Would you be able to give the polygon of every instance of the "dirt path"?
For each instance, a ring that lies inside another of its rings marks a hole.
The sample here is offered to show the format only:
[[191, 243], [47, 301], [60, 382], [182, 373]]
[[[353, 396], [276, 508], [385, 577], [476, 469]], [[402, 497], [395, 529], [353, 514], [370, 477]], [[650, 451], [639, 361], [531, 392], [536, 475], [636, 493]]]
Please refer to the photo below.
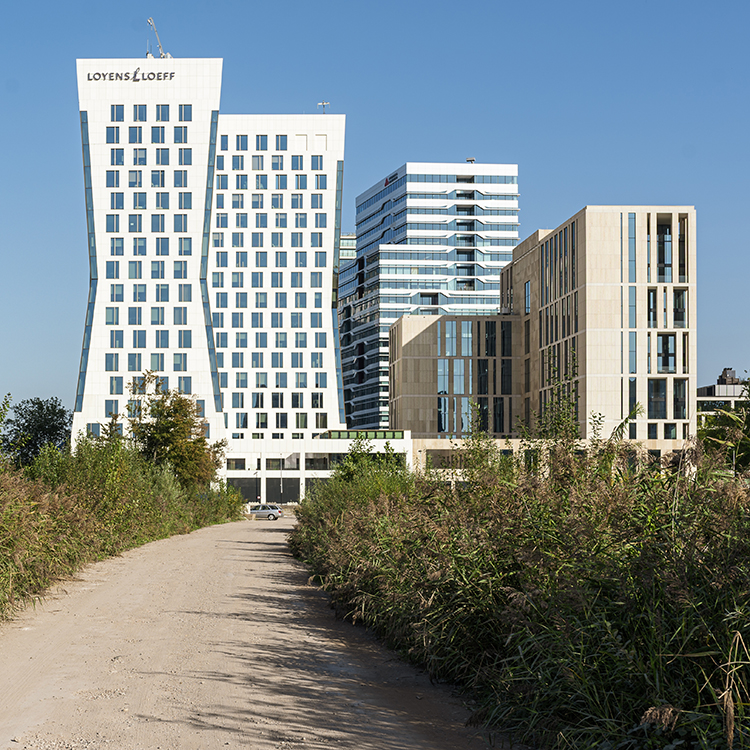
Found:
[[336, 620], [324, 594], [306, 584], [307, 572], [288, 555], [285, 539], [293, 521], [284, 519], [274, 522], [242, 522], [207, 528], [189, 535], [157, 542], [89, 567], [78, 579], [0, 628], [0, 750], [28, 748], [39, 750], [248, 747], [261, 749], [330, 748], [437, 750], [485, 747], [483, 740], [462, 726], [468, 714], [446, 686], [431, 686], [426, 677], [398, 660], [361, 629]]

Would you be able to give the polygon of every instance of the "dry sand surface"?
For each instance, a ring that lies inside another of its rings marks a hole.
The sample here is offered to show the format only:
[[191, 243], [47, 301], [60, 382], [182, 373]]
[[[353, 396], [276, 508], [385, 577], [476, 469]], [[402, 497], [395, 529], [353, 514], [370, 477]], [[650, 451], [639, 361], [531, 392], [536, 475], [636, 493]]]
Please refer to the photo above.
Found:
[[285, 518], [274, 522], [246, 521], [207, 528], [188, 535], [156, 542], [94, 565], [0, 629], [0, 750], [27, 748], [42, 750], [251, 747], [260, 749], [331, 748], [437, 750], [486, 747], [482, 738], [462, 725], [469, 713], [447, 686], [432, 686], [427, 678], [377, 643], [365, 630], [336, 619], [325, 595], [308, 583], [306, 570], [290, 557], [285, 540], [294, 520]]

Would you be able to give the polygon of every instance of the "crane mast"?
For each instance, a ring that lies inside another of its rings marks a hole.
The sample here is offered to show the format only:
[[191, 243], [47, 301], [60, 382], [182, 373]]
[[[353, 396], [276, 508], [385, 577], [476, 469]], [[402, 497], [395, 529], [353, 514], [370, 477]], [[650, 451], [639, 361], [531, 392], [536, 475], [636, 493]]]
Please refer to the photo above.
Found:
[[153, 30], [156, 36], [158, 46], [160, 54], [160, 58], [172, 58], [171, 54], [165, 52], [162, 47], [160, 40], [153, 18], [149, 17], [148, 20], [148, 24]]

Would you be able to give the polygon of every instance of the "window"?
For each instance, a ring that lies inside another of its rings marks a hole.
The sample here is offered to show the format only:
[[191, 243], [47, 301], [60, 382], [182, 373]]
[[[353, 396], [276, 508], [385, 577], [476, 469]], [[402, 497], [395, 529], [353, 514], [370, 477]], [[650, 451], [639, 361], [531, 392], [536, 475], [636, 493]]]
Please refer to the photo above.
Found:
[[123, 348], [123, 330], [110, 330], [110, 348]]
[[303, 232], [291, 232], [291, 247], [303, 247]]
[[683, 289], [676, 289], [673, 293], [673, 328], [687, 328], [687, 313], [686, 309], [687, 303], [687, 290]]
[[311, 284], [310, 284], [312, 288], [322, 288], [322, 272], [312, 272], [310, 276], [311, 276]]
[[247, 292], [236, 292], [235, 295], [236, 295], [235, 306], [237, 308], [247, 308]]
[[133, 237], [133, 256], [146, 256], [146, 237]]
[[187, 135], [187, 126], [175, 126], [174, 131], [174, 144], [183, 144], [188, 142]]
[[252, 232], [251, 235], [251, 247], [263, 247], [263, 232]]
[[256, 135], [256, 144], [255, 151], [263, 151], [267, 150], [267, 135]]
[[657, 373], [672, 373], [676, 372], [676, 355], [675, 351], [676, 339], [676, 334], [657, 334]]
[[105, 371], [113, 372], [119, 371], [119, 353], [105, 353]]
[[327, 177], [324, 173], [320, 175], [315, 175], [315, 190], [323, 190], [327, 188]]
[[300, 348], [307, 348], [307, 332], [295, 332], [295, 348], [299, 349]]
[[129, 275], [128, 276], [129, 279], [138, 279], [142, 278], [142, 261], [130, 261], [128, 264]]
[[146, 192], [133, 192], [133, 210], [146, 210]]
[[217, 190], [228, 190], [228, 175], [224, 174], [221, 174], [216, 176], [217, 184]]
[[105, 310], [105, 325], [119, 325], [119, 308], [115, 307], [107, 307]]
[[295, 175], [295, 189], [300, 190], [307, 190], [307, 176], [303, 174]]
[[321, 373], [315, 373], [315, 388], [325, 389], [327, 386], [327, 373], [323, 372]]
[[312, 155], [311, 158], [311, 169], [315, 171], [319, 171], [323, 169], [323, 155]]
[[256, 189], [264, 190], [268, 188], [267, 179], [267, 175], [256, 175], [255, 185]]
[[236, 214], [236, 228], [245, 228], [248, 226], [247, 213], [242, 212]]
[[175, 325], [187, 325], [187, 307], [175, 307], [173, 310], [173, 320]]
[[151, 175], [151, 187], [162, 188], [165, 186], [165, 174], [164, 170], [152, 170]]
[[180, 104], [179, 107], [179, 121], [183, 122], [187, 122], [192, 121], [192, 104]]
[[322, 313], [311, 313], [311, 328], [322, 328]]
[[294, 209], [303, 209], [304, 207], [303, 194], [299, 193], [293, 193], [291, 197], [291, 207]]
[[124, 165], [124, 149], [119, 148], [112, 148], [111, 151], [111, 165], [115, 166], [119, 166]]
[[287, 151], [287, 135], [276, 135], [276, 151]]
[[165, 232], [165, 214], [151, 214], [151, 232]]
[[667, 381], [664, 379], [648, 379], [648, 419], [667, 419], [666, 408], [666, 385]]
[[178, 255], [183, 256], [192, 256], [192, 238], [186, 237], [188, 238], [178, 238]]
[[244, 171], [244, 155], [233, 155], [232, 158], [232, 171]]
[[316, 209], [323, 209], [323, 194], [311, 194], [311, 208]]
[[192, 302], [192, 284], [178, 284], [178, 300], [181, 302]]
[[271, 246], [275, 248], [283, 247], [283, 233], [279, 232], [271, 232]]
[[295, 228], [307, 228], [307, 217], [306, 213], [295, 213]]
[[186, 165], [184, 166], [192, 165], [192, 148], [180, 148], [178, 154], [178, 161], [179, 165]]
[[295, 252], [295, 267], [300, 268], [305, 268], [307, 264], [306, 261], [307, 257], [307, 253], [303, 251]]
[[179, 209], [184, 210], [190, 210], [192, 207], [192, 192], [180, 192], [178, 201], [179, 205]]
[[151, 261], [151, 279], [164, 279], [165, 275], [165, 265], [164, 261]]
[[285, 268], [287, 265], [287, 253], [283, 251], [275, 252], [275, 264], [277, 268]]
[[134, 144], [142, 144], [142, 126], [130, 126], [129, 129], [129, 143]]
[[247, 251], [239, 251], [235, 253], [236, 257], [236, 267], [247, 267]]
[[178, 279], [187, 279], [187, 261], [174, 261], [174, 274], [173, 278]]
[[303, 325], [302, 320], [302, 313], [291, 313], [291, 328], [302, 328]]
[[168, 284], [156, 284], [156, 301], [165, 302], [169, 301], [169, 288]]
[[113, 104], [111, 107], [111, 122], [122, 122], [124, 119], [124, 105], [120, 105]]
[[106, 142], [111, 144], [115, 144], [119, 143], [119, 127], [115, 126], [106, 128]]
[[236, 150], [241, 151], [248, 151], [248, 139], [247, 135], [236, 135]]
[[[227, 267], [227, 252], [216, 252], [216, 267]], [[223, 234], [222, 237], [222, 241], [221, 246], [223, 246]]]
[[111, 279], [119, 279], [119, 261], [106, 261], [106, 278]]
[[291, 272], [291, 284], [292, 288], [302, 288], [303, 284], [303, 276], [302, 272]]
[[275, 186], [277, 190], [283, 190], [287, 189], [287, 175], [276, 175]]
[[322, 237], [322, 233], [318, 232], [311, 232], [311, 247], [323, 247]]
[[326, 267], [327, 260], [326, 259], [326, 251], [315, 252], [315, 267]]
[[278, 310], [278, 308], [286, 308], [287, 304], [287, 296], [285, 292], [279, 292], [275, 294], [275, 306]]
[[271, 315], [271, 328], [283, 328], [283, 313], [273, 312]]
[[111, 195], [111, 210], [120, 210], [124, 209], [124, 193], [120, 192], [112, 192]]
[[188, 188], [187, 170], [175, 170], [174, 175], [174, 187], [181, 188]]
[[192, 342], [192, 333], [190, 329], [178, 330], [178, 348], [191, 348]]
[[165, 130], [163, 126], [152, 126], [151, 131], [151, 144], [161, 144], [165, 143]]
[[133, 348], [146, 348], [146, 330], [133, 330]]
[[253, 155], [251, 161], [252, 167], [251, 165], [252, 170], [257, 171], [263, 171], [264, 167], [264, 159], [263, 155]]
[[146, 284], [133, 284], [133, 302], [146, 302]]
[[142, 165], [146, 165], [146, 149], [135, 148], [133, 151], [133, 164], [136, 166]]
[[320, 348], [318, 349], [326, 348], [327, 344], [326, 333], [324, 332], [315, 332], [315, 348]]
[[117, 170], [106, 171], [106, 187], [111, 188], [115, 188], [119, 187], [119, 171]]
[[106, 216], [106, 232], [119, 232], [119, 215], [115, 214], [111, 214]]

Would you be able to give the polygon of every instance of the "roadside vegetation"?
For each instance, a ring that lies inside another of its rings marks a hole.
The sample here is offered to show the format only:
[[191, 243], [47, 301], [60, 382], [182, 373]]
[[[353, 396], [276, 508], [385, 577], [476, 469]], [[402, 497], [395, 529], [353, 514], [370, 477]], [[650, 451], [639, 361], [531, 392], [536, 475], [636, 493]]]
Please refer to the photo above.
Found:
[[[216, 482], [216, 472], [223, 453], [223, 444], [210, 445], [203, 435], [202, 422], [193, 399], [172, 391], [159, 391], [154, 377], [148, 374], [134, 395], [141, 404], [128, 421], [133, 438], [123, 438], [117, 418], [112, 420], [99, 438], [80, 436], [72, 451], [68, 442], [50, 441], [42, 443], [37, 435], [18, 430], [26, 413], [23, 401], [4, 433], [9, 449], [0, 456], [0, 618], [9, 616], [16, 607], [39, 596], [54, 582], [69, 576], [86, 563], [109, 556], [150, 541], [188, 532], [201, 527], [241, 518], [242, 499], [233, 488]], [[10, 408], [7, 396], [0, 411], [0, 426]], [[31, 413], [45, 412], [37, 403]], [[29, 444], [41, 442], [31, 454]], [[7, 436], [16, 435], [16, 444]]]
[[362, 622], [436, 679], [459, 683], [472, 691], [480, 705], [472, 722], [534, 747], [611, 749], [747, 747], [750, 743], [748, 676], [750, 637], [750, 493], [747, 475], [736, 467], [738, 435], [725, 431], [660, 464], [621, 439], [622, 431], [581, 446], [565, 407], [551, 411], [536, 437], [517, 457], [506, 456], [489, 437], [477, 430], [456, 453], [457, 482], [451, 483], [444, 471], [409, 472], [394, 456], [375, 458], [365, 443], [356, 444], [329, 482], [318, 485], [297, 509], [298, 524], [290, 538], [293, 552], [308, 564], [343, 616]]

